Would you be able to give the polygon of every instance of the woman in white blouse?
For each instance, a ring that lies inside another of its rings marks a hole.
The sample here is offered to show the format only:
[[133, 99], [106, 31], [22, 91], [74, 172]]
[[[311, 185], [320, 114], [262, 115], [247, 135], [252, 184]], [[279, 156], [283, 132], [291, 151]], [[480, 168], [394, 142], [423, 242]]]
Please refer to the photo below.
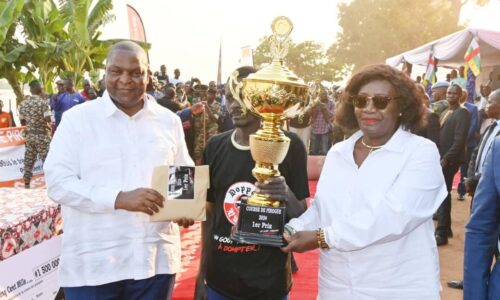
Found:
[[360, 129], [347, 140], [337, 144], [329, 151], [318, 183], [315, 201], [303, 215], [290, 221], [285, 228], [288, 245], [281, 250], [300, 252], [320, 248], [319, 299], [406, 299], [431, 300], [440, 298], [439, 263], [432, 216], [446, 196], [446, 188], [440, 165], [438, 149], [433, 142], [411, 133], [424, 125], [425, 109], [422, 103], [422, 96], [411, 79], [404, 73], [386, 65], [373, 65], [366, 67], [351, 78], [345, 90], [344, 98], [337, 111], [336, 123], [348, 130]]

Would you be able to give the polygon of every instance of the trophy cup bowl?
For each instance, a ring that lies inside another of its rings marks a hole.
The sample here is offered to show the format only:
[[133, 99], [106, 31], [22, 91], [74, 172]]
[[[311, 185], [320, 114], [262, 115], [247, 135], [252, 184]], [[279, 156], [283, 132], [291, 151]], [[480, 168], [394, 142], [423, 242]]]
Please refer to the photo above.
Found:
[[[259, 116], [262, 120], [260, 129], [250, 136], [250, 148], [252, 157], [256, 163], [255, 167], [252, 171], [253, 176], [260, 182], [264, 182], [270, 178], [280, 176], [278, 166], [285, 158], [291, 141], [280, 128], [283, 120], [294, 117], [303, 110], [308, 94], [308, 86], [292, 72], [284, 66], [283, 59], [286, 54], [289, 41], [288, 36], [293, 27], [289, 19], [285, 17], [277, 17], [272, 24], [274, 43], [271, 48], [273, 59], [271, 64], [244, 79], [241, 88], [243, 98], [241, 102], [253, 113]], [[278, 247], [284, 245], [283, 230], [286, 213], [285, 207], [281, 206], [280, 201], [259, 193], [253, 193], [246, 202], [240, 202], [240, 213], [237, 224], [232, 233], [231, 238], [237, 242]]]

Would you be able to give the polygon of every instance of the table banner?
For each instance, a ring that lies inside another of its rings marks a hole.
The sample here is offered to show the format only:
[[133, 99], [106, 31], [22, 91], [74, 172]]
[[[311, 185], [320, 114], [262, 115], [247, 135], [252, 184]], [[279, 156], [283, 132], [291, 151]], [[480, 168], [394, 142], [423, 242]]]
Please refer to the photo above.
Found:
[[[25, 141], [23, 137], [23, 133], [26, 128], [24, 127], [12, 127], [0, 129], [0, 187], [24, 187], [23, 172], [24, 174], [24, 163]], [[37, 159], [33, 171], [33, 177], [31, 181], [31, 188], [44, 187], [45, 185], [43, 174], [42, 162]]]

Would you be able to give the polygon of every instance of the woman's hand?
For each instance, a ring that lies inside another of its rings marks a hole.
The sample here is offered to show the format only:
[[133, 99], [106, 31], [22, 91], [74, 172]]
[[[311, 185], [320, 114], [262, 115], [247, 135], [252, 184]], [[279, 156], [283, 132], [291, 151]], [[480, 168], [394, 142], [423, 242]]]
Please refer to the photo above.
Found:
[[286, 253], [292, 252], [296, 252], [303, 253], [303, 252], [313, 250], [319, 247], [317, 237], [317, 231], [300, 231], [290, 236], [285, 233], [284, 237], [288, 244], [287, 246], [281, 248], [282, 251]]

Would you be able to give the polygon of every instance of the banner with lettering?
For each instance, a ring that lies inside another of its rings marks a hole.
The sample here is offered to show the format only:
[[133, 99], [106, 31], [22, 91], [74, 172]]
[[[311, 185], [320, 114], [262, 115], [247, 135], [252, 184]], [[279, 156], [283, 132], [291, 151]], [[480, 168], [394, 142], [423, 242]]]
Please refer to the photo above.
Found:
[[0, 261], [0, 300], [30, 300], [34, 299], [41, 300], [54, 300], [59, 289], [58, 278], [59, 259], [61, 251], [61, 236], [57, 236], [52, 238], [22, 252], [4, 261]]
[[[7, 128], [0, 129], [0, 187], [24, 187], [24, 182], [23, 178], [24, 170], [24, 164], [25, 142], [23, 134], [25, 127], [13, 127]], [[46, 186], [45, 185], [43, 174], [42, 162], [38, 159], [35, 164], [31, 181], [31, 187], [34, 188]]]

